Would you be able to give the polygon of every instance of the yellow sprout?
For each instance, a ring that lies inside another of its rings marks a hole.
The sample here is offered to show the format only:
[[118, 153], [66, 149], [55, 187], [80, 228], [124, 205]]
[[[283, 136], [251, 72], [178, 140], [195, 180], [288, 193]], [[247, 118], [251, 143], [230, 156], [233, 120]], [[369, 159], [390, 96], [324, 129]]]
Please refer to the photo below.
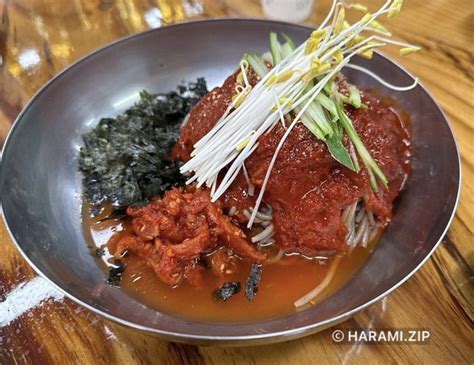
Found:
[[328, 70], [331, 66], [329, 62], [328, 61], [322, 62], [321, 61], [316, 55], [312, 60], [311, 63], [311, 69], [302, 77], [303, 81], [307, 81], [311, 80], [315, 76], [320, 73], [322, 73]]
[[318, 69], [311, 69], [307, 72], [301, 77], [302, 81], [307, 82], [311, 81], [314, 77], [316, 77], [318, 73], [317, 70]]
[[326, 61], [327, 62], [322, 63], [316, 70], [317, 73], [323, 73], [327, 71], [331, 68], [331, 64], [330, 63]]
[[244, 72], [246, 77], [249, 67], [249, 63], [245, 60], [241, 60], [240, 64], [240, 68], [241, 70], [237, 76], [236, 80], [237, 84], [243, 85], [245, 80], [244, 77]]
[[348, 46], [351, 47], [362, 42], [362, 41], [366, 38], [360, 35], [356, 35], [349, 43], [348, 41]]
[[313, 31], [308, 41], [307, 42], [305, 49], [305, 55], [307, 55], [315, 51], [318, 47], [322, 39], [327, 35], [327, 31], [324, 29], [321, 29]]
[[379, 30], [385, 33], [390, 34], [386, 27], [379, 23], [378, 21], [374, 20], [369, 25], [370, 28], [374, 29]]
[[241, 92], [234, 95], [233, 94], [232, 101], [234, 108], [238, 108], [242, 103], [250, 92], [251, 88], [250, 87], [242, 90]]
[[275, 83], [278, 83], [286, 81], [292, 77], [294, 73], [294, 71], [292, 70], [288, 70], [281, 73], [279, 73], [276, 77]]
[[[282, 107], [284, 105], [286, 109], [291, 109], [293, 105], [292, 101], [288, 98], [284, 97], [277, 99]], [[278, 105], [274, 105], [271, 110], [274, 112], [278, 110]]]
[[304, 50], [305, 55], [307, 55], [314, 52], [318, 47], [320, 43], [320, 39], [318, 38], [310, 38], [307, 42], [305, 48], [305, 52]]
[[389, 11], [386, 17], [390, 19], [398, 15], [401, 10], [402, 4], [403, 4], [403, 0], [394, 0], [390, 7], [389, 6]]
[[286, 81], [292, 77], [294, 73], [294, 71], [292, 70], [288, 70], [279, 74], [270, 76], [266, 82], [265, 83], [266, 86], [270, 86], [273, 84], [282, 82]]
[[315, 69], [319, 67], [321, 65], [321, 61], [319, 57], [316, 56], [315, 55], [311, 61], [311, 68]]
[[310, 81], [320, 74], [325, 72], [331, 69], [331, 65], [330, 63], [326, 61], [321, 63], [321, 59], [320, 61], [319, 58], [315, 57], [311, 62], [311, 69], [301, 76], [301, 81], [302, 79], [305, 83], [306, 82]]
[[269, 86], [275, 83], [276, 79], [276, 75], [273, 75], [271, 76], [266, 80], [265, 85], [268, 86]]
[[341, 8], [338, 13], [334, 27], [334, 31], [337, 35], [338, 34], [343, 30], [344, 21], [345, 17], [345, 9], [343, 8]]
[[363, 18], [359, 21], [363, 24], [366, 24], [370, 22], [372, 17], [372, 14], [368, 13], [366, 13]]
[[243, 85], [244, 81], [242, 72], [239, 72], [238, 76], [237, 74], [236, 82], [241, 85]]
[[373, 49], [368, 49], [362, 52], [358, 53], [361, 57], [368, 59], [372, 59], [373, 55]]
[[367, 12], [368, 8], [366, 5], [358, 3], [354, 3], [356, 4], [351, 4], [351, 6], [350, 7], [360, 11]]
[[401, 48], [400, 51], [400, 55], [405, 56], [409, 55], [416, 52], [420, 50], [422, 48], [415, 46], [411, 47]]
[[241, 93], [240, 93], [232, 96], [232, 101], [234, 108], [238, 108], [238, 105], [239, 107], [241, 103], [243, 98]]
[[325, 37], [327, 32], [326, 31], [325, 29], [319, 29], [312, 32], [310, 38], [317, 39], [321, 39]]
[[246, 147], [249, 142], [249, 138], [247, 137], [242, 140], [242, 141], [237, 144], [236, 149], [236, 150], [240, 152], [241, 151]]
[[343, 59], [343, 53], [341, 49], [337, 49], [333, 54], [333, 58], [337, 63], [341, 63]]

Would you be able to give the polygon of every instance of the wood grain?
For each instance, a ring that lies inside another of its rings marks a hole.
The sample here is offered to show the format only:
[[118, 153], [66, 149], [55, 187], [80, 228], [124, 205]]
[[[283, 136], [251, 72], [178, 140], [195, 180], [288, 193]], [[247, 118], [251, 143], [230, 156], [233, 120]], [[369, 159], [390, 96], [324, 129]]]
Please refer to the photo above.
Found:
[[[474, 92], [474, 6], [471, 0], [450, 1], [446, 0], [408, 0], [401, 16], [390, 26], [396, 36], [422, 46], [424, 51], [409, 58], [400, 59], [396, 50], [387, 49], [386, 53], [417, 75], [439, 102], [450, 120], [458, 141], [463, 165], [463, 184], [460, 204], [449, 232], [430, 260], [405, 284], [388, 297], [340, 325], [339, 329], [425, 328], [431, 331], [429, 344], [399, 344], [333, 343], [330, 330], [301, 339], [277, 345], [241, 348], [197, 347], [166, 342], [155, 337], [126, 328], [101, 318], [64, 298], [48, 299], [28, 312], [20, 313], [8, 324], [0, 325], [0, 364], [98, 363], [153, 364], [233, 364], [390, 363], [428, 363], [451, 364], [472, 363], [474, 359], [473, 345], [474, 179], [474, 124], [472, 120]], [[256, 0], [27, 0], [0, 0], [0, 140], [2, 144], [14, 119], [34, 92], [55, 74], [85, 54], [118, 38], [150, 28], [197, 18], [231, 16], [262, 17], [260, 2]], [[4, 226], [0, 223], [0, 303], [12, 292], [36, 276], [12, 245]], [[317, 0], [313, 15], [309, 22], [315, 24], [325, 15], [331, 3], [327, 0]], [[381, 2], [372, 0], [367, 2], [373, 9]]]

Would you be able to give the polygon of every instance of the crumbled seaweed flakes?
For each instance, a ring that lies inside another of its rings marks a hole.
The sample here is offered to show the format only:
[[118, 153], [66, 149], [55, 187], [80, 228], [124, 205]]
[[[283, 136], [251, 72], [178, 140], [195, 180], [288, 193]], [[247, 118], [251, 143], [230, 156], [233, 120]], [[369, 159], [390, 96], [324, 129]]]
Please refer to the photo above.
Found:
[[83, 136], [84, 144], [80, 151], [79, 162], [79, 169], [83, 174], [84, 191], [92, 206], [99, 206], [107, 202], [116, 207], [121, 207], [133, 204], [145, 204], [151, 199], [161, 195], [170, 188], [184, 184], [184, 178], [179, 171], [180, 163], [171, 159], [171, 150], [178, 138], [181, 124], [191, 109], [207, 92], [206, 81], [200, 77], [196, 82], [178, 87], [177, 91], [154, 95], [142, 90], [140, 100], [133, 106], [115, 118], [103, 118], [93, 130]]
[[240, 290], [241, 286], [240, 282], [228, 282], [223, 284], [220, 288], [216, 289], [214, 295], [215, 299], [218, 300], [226, 301], [234, 295], [238, 293]]
[[119, 286], [121, 282], [122, 278], [122, 275], [125, 270], [125, 266], [123, 262], [121, 260], [117, 259], [115, 260], [114, 261], [113, 266], [109, 266], [109, 275], [107, 279], [107, 283], [110, 285]]
[[98, 258], [102, 257], [105, 253], [105, 250], [106, 249], [98, 247], [100, 248], [96, 248], [94, 252], [95, 256]]
[[260, 282], [261, 279], [262, 269], [261, 265], [255, 263], [253, 264], [252, 265], [251, 270], [248, 277], [246, 281], [245, 290], [245, 294], [249, 302], [253, 302], [255, 298], [258, 291], [258, 286]]

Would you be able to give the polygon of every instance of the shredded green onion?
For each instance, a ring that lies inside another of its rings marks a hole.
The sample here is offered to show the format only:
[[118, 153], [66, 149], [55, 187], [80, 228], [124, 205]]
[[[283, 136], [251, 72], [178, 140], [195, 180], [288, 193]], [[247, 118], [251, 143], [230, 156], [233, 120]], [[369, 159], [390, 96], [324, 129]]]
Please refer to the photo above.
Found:
[[273, 64], [274, 66], [278, 65], [281, 61], [282, 59], [281, 50], [281, 46], [278, 40], [277, 35], [276, 33], [272, 32], [270, 34], [270, 48], [273, 60]]
[[[301, 119], [306, 128], [319, 139], [325, 141], [326, 139], [323, 132], [319, 127], [317, 123], [313, 121], [306, 113], [302, 115]], [[298, 107], [295, 111], [299, 111]]]
[[291, 47], [288, 43], [284, 43], [281, 47], [281, 53], [282, 59], [284, 59], [288, 57], [293, 51]]
[[349, 88], [349, 94], [350, 92], [349, 98], [350, 104], [357, 108], [360, 108], [362, 105], [360, 93], [358, 89], [353, 85], [350, 85]]
[[337, 121], [338, 117], [338, 115], [336, 107], [335, 102], [324, 94], [325, 93], [321, 93], [317, 95], [316, 100], [331, 114], [333, 122]]
[[291, 37], [284, 33], [282, 33], [282, 36], [288, 44], [292, 50], [295, 50], [296, 48], [296, 46], [292, 38]]
[[248, 53], [244, 55], [244, 57], [252, 68], [257, 74], [259, 76], [262, 78], [266, 75], [268, 74], [269, 70], [264, 61], [258, 56], [254, 54]]
[[342, 104], [336, 104], [336, 106], [341, 123], [350, 139], [354, 145], [360, 157], [361, 157], [369, 172], [372, 189], [376, 192], [378, 191], [378, 185], [375, 176], [378, 177], [385, 187], [389, 186], [388, 185], [388, 181], [384, 174], [370, 154], [361, 140], [353, 126], [352, 122], [345, 112]]
[[330, 137], [333, 135], [333, 130], [329, 121], [320, 103], [315, 101], [309, 105], [304, 113], [315, 122], [323, 132], [325, 137], [327, 136]]
[[355, 166], [349, 153], [344, 146], [342, 142], [342, 135], [336, 132], [330, 137], [325, 141], [329, 151], [334, 159], [351, 170], [354, 171], [358, 171], [357, 167]]

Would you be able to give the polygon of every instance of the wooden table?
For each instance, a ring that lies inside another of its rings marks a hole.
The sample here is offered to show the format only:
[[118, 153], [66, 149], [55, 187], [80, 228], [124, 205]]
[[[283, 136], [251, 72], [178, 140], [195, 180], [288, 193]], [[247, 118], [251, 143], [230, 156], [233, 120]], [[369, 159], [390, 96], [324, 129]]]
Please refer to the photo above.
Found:
[[[279, 364], [320, 363], [415, 362], [456, 364], [473, 362], [473, 288], [472, 284], [474, 205], [474, 125], [473, 121], [474, 73], [474, 5], [472, 0], [430, 0], [408, 0], [400, 17], [391, 24], [395, 36], [422, 46], [423, 52], [399, 61], [419, 76], [446, 112], [454, 129], [462, 155], [464, 182], [460, 204], [448, 234], [429, 261], [405, 284], [389, 296], [337, 327], [344, 330], [366, 328], [425, 328], [431, 331], [429, 344], [367, 344], [363, 342], [336, 344], [331, 339], [332, 329], [305, 338], [277, 345], [241, 348], [198, 347], [172, 343], [121, 326], [104, 319], [62, 297], [35, 275], [13, 246], [4, 226], [0, 224], [0, 353], [0, 364], [46, 363], [154, 363], [175, 364], [268, 363]], [[196, 18], [229, 16], [262, 17], [260, 2], [256, 0], [175, 0], [0, 0], [0, 142], [4, 140], [15, 118], [30, 97], [50, 78], [83, 55], [118, 38], [150, 28]], [[327, 13], [330, 1], [316, 0], [317, 5], [310, 23], [316, 24]], [[396, 50], [386, 50], [396, 60], [400, 59]], [[369, 1], [372, 7], [382, 1]]]

